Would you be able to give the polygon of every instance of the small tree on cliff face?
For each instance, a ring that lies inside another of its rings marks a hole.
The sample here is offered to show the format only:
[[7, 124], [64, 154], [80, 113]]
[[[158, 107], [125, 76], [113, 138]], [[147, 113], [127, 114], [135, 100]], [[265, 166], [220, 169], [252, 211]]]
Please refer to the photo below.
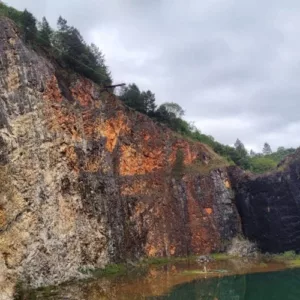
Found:
[[178, 149], [176, 153], [176, 156], [175, 161], [173, 167], [172, 173], [176, 179], [178, 179], [182, 177], [184, 173], [184, 154], [182, 150], [180, 149]]

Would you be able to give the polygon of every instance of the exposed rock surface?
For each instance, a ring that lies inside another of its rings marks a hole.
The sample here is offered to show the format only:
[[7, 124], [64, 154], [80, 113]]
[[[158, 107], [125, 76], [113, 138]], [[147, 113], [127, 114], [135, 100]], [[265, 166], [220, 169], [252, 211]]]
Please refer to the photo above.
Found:
[[212, 257], [209, 255], [202, 255], [198, 257], [196, 261], [199, 263], [204, 264], [208, 263], [209, 262], [214, 261], [213, 257]]
[[[145, 116], [127, 108], [114, 96], [102, 90], [90, 81], [63, 71], [43, 55], [35, 52], [22, 42], [12, 21], [0, 18], [0, 246], [0, 265], [4, 266], [0, 271], [0, 280], [8, 280], [15, 274], [33, 286], [37, 286], [58, 283], [80, 275], [79, 270], [86, 267], [103, 267], [108, 263], [148, 256], [165, 256], [209, 253], [223, 250], [225, 244], [240, 232], [240, 221], [234, 202], [234, 197], [226, 168], [221, 168], [210, 171], [221, 159], [205, 145], [184, 140], [165, 128], [156, 124]], [[178, 149], [184, 152], [186, 173], [182, 178], [176, 178], [171, 174]], [[208, 170], [204, 175], [202, 169]]]
[[279, 170], [275, 173], [258, 176], [248, 175], [236, 169], [231, 169], [233, 187], [236, 191], [236, 202], [241, 217], [243, 230], [246, 237], [252, 241], [256, 242], [258, 247], [264, 252], [278, 253], [290, 250], [300, 251], [300, 155], [299, 151], [287, 158], [280, 166]]
[[[34, 286], [56, 284], [72, 278], [81, 276], [80, 269], [102, 267], [111, 262], [131, 261], [144, 256], [173, 256], [195, 254], [207, 254], [224, 250], [233, 238], [242, 232], [241, 226], [246, 237], [255, 242], [260, 249], [267, 252], [300, 251], [300, 156], [299, 152], [284, 161], [277, 172], [261, 176], [250, 175], [235, 167], [226, 167], [221, 158], [205, 145], [183, 139], [164, 127], [155, 123], [147, 117], [126, 107], [114, 96], [88, 80], [63, 70], [43, 54], [35, 51], [23, 43], [14, 24], [8, 19], [0, 18], [0, 292], [0, 299], [8, 299], [12, 296], [14, 281], [18, 278]], [[173, 173], [178, 150], [184, 153], [183, 176]]]
[[258, 250], [256, 244], [248, 240], [243, 238], [235, 237], [232, 241], [230, 246], [228, 247], [227, 252], [230, 255], [236, 257], [257, 257], [258, 253]]

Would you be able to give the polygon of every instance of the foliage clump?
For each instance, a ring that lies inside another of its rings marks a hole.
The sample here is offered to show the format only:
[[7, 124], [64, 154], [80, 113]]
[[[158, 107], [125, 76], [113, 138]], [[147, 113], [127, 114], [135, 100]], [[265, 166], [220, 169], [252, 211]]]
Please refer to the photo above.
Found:
[[34, 48], [39, 47], [53, 55], [62, 66], [70, 69], [92, 80], [96, 83], [103, 85], [110, 85], [112, 81], [111, 76], [102, 53], [97, 46], [93, 44], [89, 45], [85, 42], [79, 31], [74, 27], [68, 25], [66, 20], [61, 17], [59, 17], [56, 30], [51, 28], [46, 18], [43, 18], [41, 23], [38, 23], [35, 17], [26, 9], [22, 12], [10, 7], [3, 3], [0, 3], [0, 16], [5, 16], [13, 20], [19, 28], [26, 43], [31, 44]]

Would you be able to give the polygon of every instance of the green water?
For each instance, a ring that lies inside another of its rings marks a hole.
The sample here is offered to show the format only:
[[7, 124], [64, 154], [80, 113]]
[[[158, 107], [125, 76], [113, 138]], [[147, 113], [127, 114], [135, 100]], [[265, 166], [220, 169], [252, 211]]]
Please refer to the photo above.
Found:
[[148, 298], [151, 299], [162, 299], [183, 300], [181, 299], [198, 300], [300, 300], [300, 269], [291, 269], [288, 270], [277, 272], [250, 274], [225, 277], [221, 278], [203, 279], [180, 285], [175, 287], [166, 295]]
[[300, 300], [300, 269], [290, 269], [287, 264], [276, 261], [248, 261], [237, 259], [226, 259], [228, 260], [213, 261], [207, 265], [207, 272], [205, 273], [202, 265], [190, 260], [180, 262], [170, 263], [160, 266], [149, 266], [144, 268], [128, 269], [124, 274], [91, 278], [87, 280], [71, 282], [58, 286], [20, 292], [15, 300], [115, 300], [132, 300], [149, 299], [155, 300], [172, 299], [177, 300], [181, 299], [196, 300], [258, 300]]

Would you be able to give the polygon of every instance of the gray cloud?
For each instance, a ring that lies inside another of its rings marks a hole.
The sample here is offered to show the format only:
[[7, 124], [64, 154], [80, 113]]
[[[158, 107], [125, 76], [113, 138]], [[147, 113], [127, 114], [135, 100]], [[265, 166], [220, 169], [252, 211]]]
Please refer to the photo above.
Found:
[[103, 50], [115, 81], [135, 82], [143, 89], [151, 89], [156, 95], [158, 102], [173, 101], [179, 103], [186, 111], [186, 119], [195, 122], [203, 132], [210, 134], [223, 143], [232, 144], [238, 136], [249, 148], [260, 149], [266, 140], [275, 148], [281, 145], [295, 147], [300, 145], [300, 138], [297, 133], [300, 129], [298, 102], [300, 95], [300, 86], [297, 81], [300, 74], [300, 3], [295, 0], [267, 0], [263, 1], [213, 0], [200, 1], [194, 0], [113, 0], [109, 1], [85, 0], [68, 1], [46, 0], [11, 0], [7, 3], [20, 9], [27, 8], [40, 18], [45, 15], [54, 27], [59, 14], [66, 18], [71, 24], [77, 27], [89, 42], [94, 42]]

